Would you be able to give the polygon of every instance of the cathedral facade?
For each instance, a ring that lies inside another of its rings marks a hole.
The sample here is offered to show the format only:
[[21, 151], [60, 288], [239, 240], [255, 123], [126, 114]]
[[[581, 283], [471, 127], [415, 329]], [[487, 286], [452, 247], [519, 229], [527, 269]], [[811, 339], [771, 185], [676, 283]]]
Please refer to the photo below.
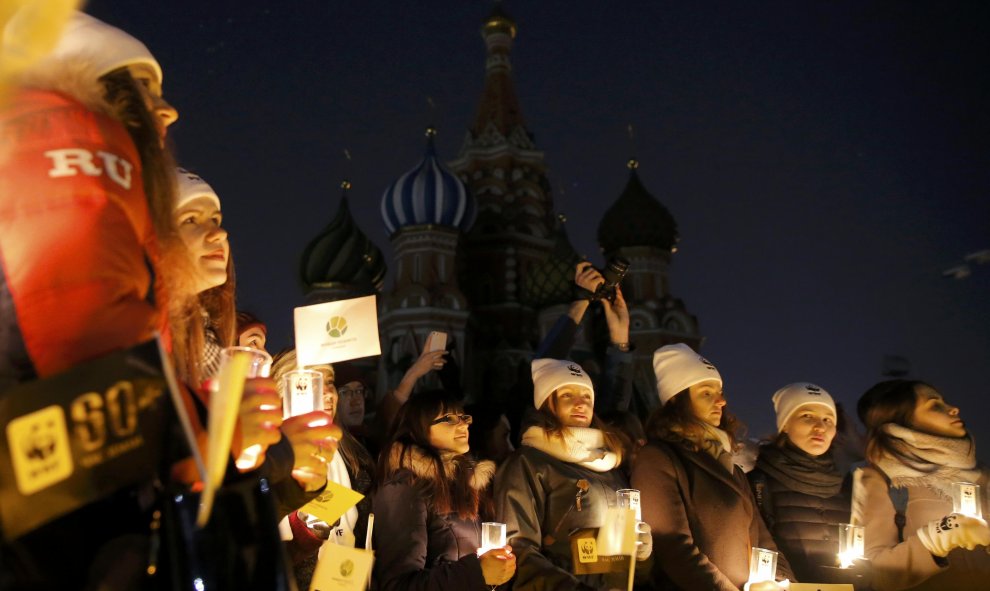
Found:
[[[433, 129], [427, 131], [423, 160], [388, 186], [381, 200], [381, 216], [393, 246], [392, 279], [385, 288], [386, 265], [381, 252], [357, 225], [349, 211], [346, 182], [335, 219], [307, 247], [300, 266], [308, 304], [378, 293], [382, 358], [360, 362], [376, 373], [378, 397], [397, 385], [407, 367], [417, 358], [430, 331], [447, 332], [450, 355], [461, 370], [459, 379], [468, 399], [503, 404], [527, 385], [530, 361], [540, 341], [572, 301], [574, 265], [580, 260], [568, 238], [564, 218], [555, 211], [545, 160], [523, 118], [512, 77], [511, 50], [518, 31], [515, 22], [498, 4], [480, 28], [485, 47], [485, 81], [476, 116], [456, 158], [445, 164], [435, 150]], [[669, 290], [668, 270], [678, 239], [676, 222], [668, 210], [645, 189], [637, 174], [638, 162], [629, 160], [627, 186], [603, 216], [597, 233], [604, 258], [621, 257], [631, 262], [622, 285], [630, 312], [636, 403], [644, 411], [656, 402], [651, 353], [664, 343], [685, 342], [697, 349], [701, 342], [697, 320]], [[601, 315], [588, 314], [583, 322], [571, 355], [576, 362], [596, 363], [608, 340]]]

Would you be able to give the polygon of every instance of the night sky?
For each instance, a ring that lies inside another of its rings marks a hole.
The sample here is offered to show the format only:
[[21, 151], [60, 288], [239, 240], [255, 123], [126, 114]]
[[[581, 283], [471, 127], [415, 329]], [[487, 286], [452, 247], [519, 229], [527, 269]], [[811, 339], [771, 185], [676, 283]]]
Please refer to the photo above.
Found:
[[[880, 378], [884, 354], [909, 358], [912, 376], [930, 381], [962, 409], [962, 415], [981, 443], [990, 436], [990, 264], [976, 265], [966, 280], [942, 277], [968, 253], [990, 248], [990, 4], [983, 2], [781, 2], [507, 1], [504, 6], [519, 25], [512, 56], [517, 92], [528, 127], [546, 156], [557, 210], [567, 215], [569, 234], [577, 250], [601, 264], [596, 238], [598, 220], [626, 185], [626, 159], [635, 154], [643, 183], [675, 215], [682, 239], [671, 269], [671, 289], [700, 320], [704, 353], [722, 372], [730, 408], [760, 437], [772, 429], [771, 393], [789, 381], [816, 381], [852, 409], [859, 395]], [[422, 158], [425, 126], [437, 125], [440, 156], [452, 161], [473, 118], [484, 79], [484, 47], [478, 31], [492, 4], [482, 0], [232, 2], [99, 2], [89, 2], [88, 11], [142, 38], [163, 65], [165, 96], [181, 113], [170, 133], [180, 163], [205, 177], [221, 195], [237, 268], [240, 304], [268, 322], [270, 351], [292, 343], [292, 308], [304, 301], [298, 277], [300, 251], [336, 213], [342, 178], [352, 180], [351, 206], [359, 225], [392, 259], [378, 204], [385, 187]]]

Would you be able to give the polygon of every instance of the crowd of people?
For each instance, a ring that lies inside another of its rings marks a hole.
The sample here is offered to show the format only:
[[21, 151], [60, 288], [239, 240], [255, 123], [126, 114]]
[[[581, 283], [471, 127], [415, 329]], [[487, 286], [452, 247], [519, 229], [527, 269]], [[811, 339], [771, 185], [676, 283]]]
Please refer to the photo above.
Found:
[[[824, 388], [808, 382], [787, 384], [767, 399], [776, 414], [777, 434], [755, 449], [755, 461], [744, 462], [743, 428], [728, 410], [722, 377], [715, 365], [684, 344], [665, 345], [652, 354], [659, 403], [648, 418], [631, 413], [629, 315], [619, 286], [611, 299], [578, 298], [537, 350], [531, 365], [532, 403], [514, 425], [503, 411], [451, 387], [426, 388], [421, 378], [456, 363], [446, 351], [424, 349], [397, 388], [375, 401], [369, 378], [351, 363], [313, 366], [323, 376], [324, 409], [284, 418], [280, 377], [298, 366], [294, 349], [275, 354], [272, 377], [246, 381], [227, 470], [213, 518], [206, 528], [195, 528], [189, 516], [203, 483], [188, 449], [155, 481], [138, 483], [0, 545], [0, 589], [154, 589], [205, 588], [308, 589], [321, 556], [335, 545], [374, 549], [372, 589], [432, 589], [605, 590], [612, 589], [699, 590], [780, 589], [795, 581], [850, 583], [863, 590], [984, 589], [990, 572], [990, 529], [984, 519], [953, 508], [953, 482], [990, 486], [960, 414], [931, 384], [897, 379], [878, 383], [861, 395], [856, 410], [866, 438]], [[164, 141], [179, 113], [163, 98], [163, 69], [145, 45], [122, 30], [77, 12], [50, 54], [8, 81], [0, 118], [0, 401], [13, 387], [49, 377], [158, 336], [169, 355], [196, 446], [206, 455], [211, 388], [226, 346], [266, 347], [264, 322], [235, 308], [235, 275], [219, 196], [202, 177], [177, 167]], [[621, 570], [590, 569], [578, 550], [580, 533], [603, 528], [623, 489], [639, 490], [642, 518], [635, 525], [635, 548]], [[570, 339], [591, 305], [602, 306], [610, 344], [596, 376], [569, 359]], [[330, 482], [358, 491], [364, 498], [332, 524], [303, 510]], [[840, 568], [836, 524], [857, 523], [864, 527], [864, 561]], [[751, 549], [779, 552], [774, 580], [751, 580]], [[575, 268], [576, 293], [594, 294], [604, 279], [589, 263]], [[506, 545], [480, 549], [483, 522], [505, 523]], [[371, 514], [375, 516], [371, 539], [365, 534]], [[975, 501], [988, 516], [986, 496]]]

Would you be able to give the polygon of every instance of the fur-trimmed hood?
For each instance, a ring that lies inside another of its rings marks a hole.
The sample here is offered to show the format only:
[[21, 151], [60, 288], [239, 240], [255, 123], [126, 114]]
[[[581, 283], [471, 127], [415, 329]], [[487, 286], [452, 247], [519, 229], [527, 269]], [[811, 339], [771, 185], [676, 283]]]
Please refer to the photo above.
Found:
[[[436, 465], [431, 455], [417, 445], [405, 445], [395, 442], [389, 451], [388, 460], [389, 472], [393, 473], [401, 469], [406, 469], [413, 473], [416, 477], [433, 482], [439, 482], [440, 478]], [[494, 462], [488, 460], [477, 462], [465, 455], [448, 454], [441, 454], [445, 474], [447, 479], [452, 479], [462, 470], [470, 470], [470, 484], [473, 489], [480, 491], [486, 488], [491, 482], [496, 470]]]

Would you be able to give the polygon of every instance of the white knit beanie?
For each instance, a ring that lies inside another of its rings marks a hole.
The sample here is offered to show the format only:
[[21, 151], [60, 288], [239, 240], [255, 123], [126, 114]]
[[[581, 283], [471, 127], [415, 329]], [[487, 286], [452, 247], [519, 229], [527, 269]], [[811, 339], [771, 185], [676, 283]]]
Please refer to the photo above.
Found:
[[534, 405], [538, 410], [556, 389], [564, 386], [571, 385], [585, 387], [591, 390], [592, 404], [594, 400], [594, 393], [592, 381], [578, 364], [572, 361], [545, 358], [534, 360], [531, 365], [532, 377], [534, 385]]
[[677, 394], [693, 385], [709, 380], [715, 380], [721, 385], [722, 379], [718, 371], [711, 363], [688, 346], [682, 343], [678, 343], [659, 348], [655, 352], [653, 358], [653, 366], [657, 382], [657, 387], [661, 404], [664, 405]]
[[163, 78], [162, 67], [143, 43], [124, 31], [82, 12], [77, 12], [67, 23], [60, 39], [48, 58], [59, 61], [72, 58], [80, 58], [90, 61], [100, 77], [114, 70], [131, 65], [143, 64], [150, 66], [157, 78], [157, 82], [161, 85]]
[[837, 414], [835, 403], [829, 393], [822, 388], [812, 383], [800, 382], [790, 384], [780, 389], [774, 394], [772, 399], [777, 418], [778, 434], [790, 418], [799, 408], [805, 405], [818, 405], [832, 410], [833, 416]]
[[221, 208], [219, 197], [209, 184], [204, 181], [201, 177], [182, 168], [176, 168], [177, 189], [178, 187], [176, 203], [173, 210], [177, 211], [189, 202], [198, 197], [209, 197], [213, 202], [219, 211]]

